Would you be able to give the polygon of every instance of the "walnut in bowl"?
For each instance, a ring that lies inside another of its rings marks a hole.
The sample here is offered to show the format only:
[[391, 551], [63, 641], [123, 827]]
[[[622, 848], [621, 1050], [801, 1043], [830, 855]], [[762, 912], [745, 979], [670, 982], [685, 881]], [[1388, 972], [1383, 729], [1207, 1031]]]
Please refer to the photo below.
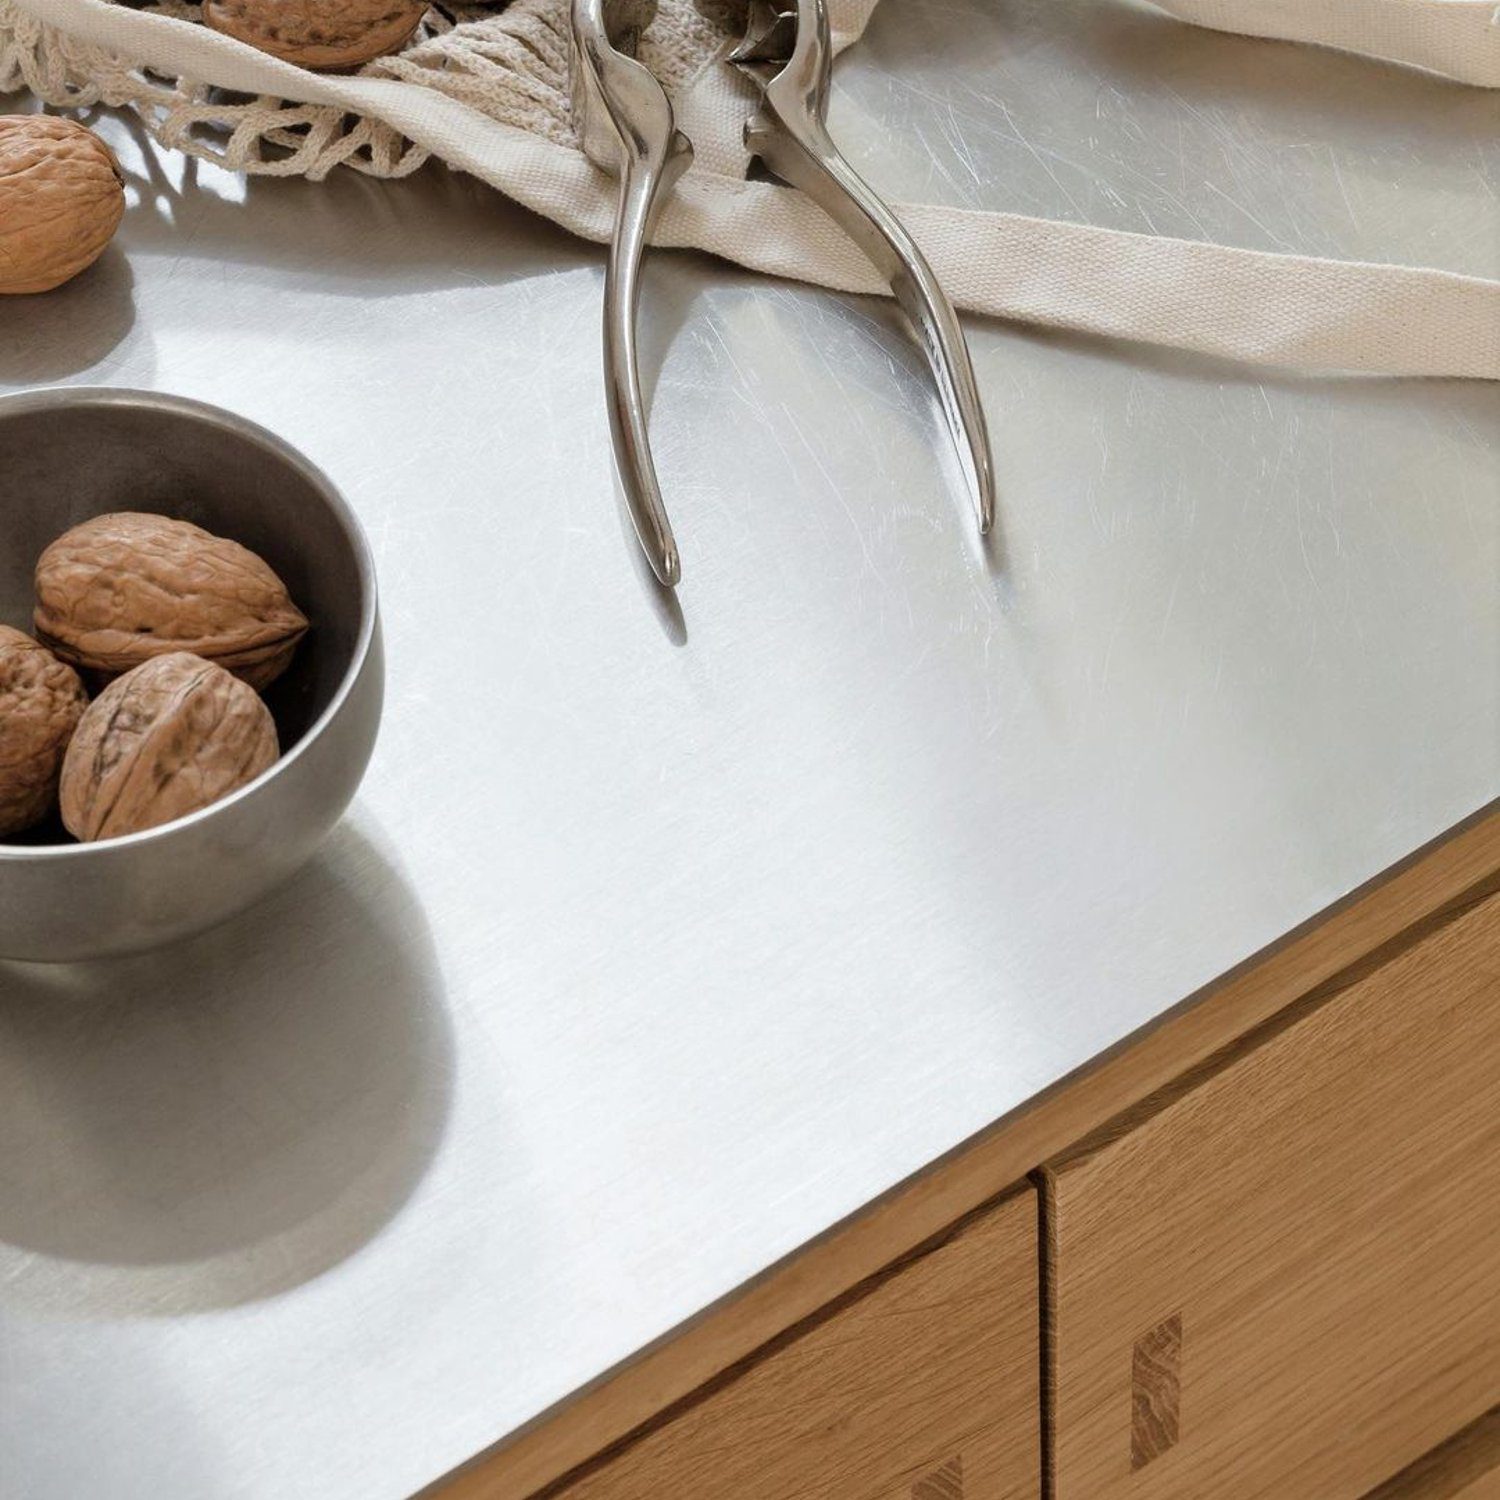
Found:
[[94, 517], [73, 527], [45, 548], [36, 566], [34, 624], [38, 640], [78, 670], [106, 682], [156, 656], [185, 651], [220, 665], [257, 690], [265, 689], [285, 671], [309, 623], [278, 576], [263, 559], [239, 543], [169, 515], [121, 511]]
[[154, 657], [113, 681], [85, 711], [68, 746], [60, 780], [60, 808], [63, 824], [78, 840], [89, 842], [141, 832], [201, 811], [250, 783], [276, 763], [280, 751], [274, 721], [254, 689], [215, 663], [183, 651]]
[[87, 696], [78, 675], [33, 638], [0, 624], [0, 838], [27, 831], [43, 821], [57, 802], [62, 761], [87, 705]]

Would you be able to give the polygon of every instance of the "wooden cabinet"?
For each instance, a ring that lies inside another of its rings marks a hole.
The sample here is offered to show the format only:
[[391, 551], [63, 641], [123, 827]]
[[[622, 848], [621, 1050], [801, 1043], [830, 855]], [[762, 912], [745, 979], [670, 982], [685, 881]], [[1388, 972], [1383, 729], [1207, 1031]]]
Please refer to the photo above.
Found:
[[1199, 1500], [1212, 1495], [1244, 1500], [1357, 1500], [1500, 1402], [1500, 896], [1493, 896], [1414, 938], [1379, 966], [1364, 966], [1042, 1171], [1049, 1245], [1048, 1358], [1055, 1500]]
[[1040, 1494], [1037, 1209], [1029, 1185], [973, 1218], [943, 1242], [890, 1270], [718, 1382], [561, 1489], [567, 1500], [895, 1500], [1033, 1500]]

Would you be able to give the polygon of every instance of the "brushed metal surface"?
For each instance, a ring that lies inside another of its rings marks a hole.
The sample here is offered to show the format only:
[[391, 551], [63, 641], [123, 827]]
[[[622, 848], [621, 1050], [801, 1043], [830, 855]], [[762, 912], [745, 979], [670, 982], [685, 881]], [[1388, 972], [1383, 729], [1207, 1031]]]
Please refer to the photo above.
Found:
[[65, 530], [111, 510], [138, 509], [171, 514], [243, 543], [269, 562], [316, 624], [286, 672], [265, 695], [277, 724], [282, 756], [262, 777], [216, 804], [162, 828], [90, 845], [67, 840], [58, 818], [0, 845], [0, 961], [76, 962], [136, 952], [194, 935], [253, 904], [307, 862], [348, 806], [369, 762], [380, 719], [384, 672], [373, 562], [357, 520], [323, 475], [269, 433], [215, 408], [150, 391], [58, 388], [0, 397], [0, 622], [29, 631], [34, 598], [34, 560]]
[[[0, 969], [0, 1484], [8, 1495], [357, 1500], [405, 1494], [532, 1416], [1494, 796], [1500, 788], [1500, 392], [1475, 384], [1305, 379], [969, 320], [968, 332], [997, 440], [1000, 534], [992, 562], [977, 551], [920, 360], [881, 306], [756, 279], [690, 255], [653, 258], [644, 297], [655, 453], [686, 542], [678, 607], [655, 592], [614, 491], [597, 356], [602, 255], [438, 170], [401, 185], [249, 183], [144, 149], [125, 123], [106, 121], [133, 180], [120, 248], [59, 299], [0, 307], [0, 381], [115, 380], [205, 396], [268, 424], [325, 466], [365, 519], [378, 557], [391, 661], [386, 725], [357, 809], [326, 855], [266, 907], [172, 955], [57, 973]], [[1496, 102], [1476, 92], [1332, 54], [1193, 32], [1112, 0], [892, 0], [838, 73], [831, 127], [878, 191], [1498, 274]]]

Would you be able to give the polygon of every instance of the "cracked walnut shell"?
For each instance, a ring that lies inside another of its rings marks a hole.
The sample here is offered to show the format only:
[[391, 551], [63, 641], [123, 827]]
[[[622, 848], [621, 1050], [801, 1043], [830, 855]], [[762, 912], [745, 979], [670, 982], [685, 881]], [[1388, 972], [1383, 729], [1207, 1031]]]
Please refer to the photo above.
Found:
[[126, 512], [98, 516], [69, 530], [46, 549], [36, 566], [34, 624], [38, 637], [65, 662], [108, 679], [162, 654], [186, 651], [219, 664], [256, 689], [264, 689], [284, 671], [309, 624], [274, 571], [253, 551], [186, 522], [158, 515]]
[[427, 0], [204, 0], [203, 17], [208, 26], [284, 60], [311, 69], [336, 70], [354, 68], [404, 47], [429, 9]]
[[0, 838], [26, 830], [44, 819], [56, 802], [60, 770], [67, 747], [88, 702], [77, 674], [29, 636], [0, 625]]
[[0, 116], [0, 294], [26, 294], [50, 291], [90, 266], [106, 248], [124, 214], [124, 177], [113, 153], [98, 136], [72, 120], [43, 115]]
[[86, 710], [68, 749], [61, 776], [61, 812], [66, 829], [85, 843], [151, 829], [206, 808], [255, 779], [277, 761], [279, 749], [274, 721], [255, 691], [220, 667], [188, 653], [180, 652], [152, 659], [113, 682]]

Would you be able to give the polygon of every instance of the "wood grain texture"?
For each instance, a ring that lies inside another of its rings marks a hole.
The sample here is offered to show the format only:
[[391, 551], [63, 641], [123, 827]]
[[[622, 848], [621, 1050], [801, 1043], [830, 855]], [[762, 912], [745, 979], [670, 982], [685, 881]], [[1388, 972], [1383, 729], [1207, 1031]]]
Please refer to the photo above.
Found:
[[962, 1457], [959, 1456], [944, 1464], [938, 1469], [918, 1480], [911, 1488], [911, 1500], [964, 1500], [965, 1492]]
[[1151, 1028], [1021, 1112], [1006, 1118], [742, 1288], [650, 1349], [575, 1394], [429, 1490], [445, 1500], [522, 1500], [587, 1459], [982, 1203], [1035, 1166], [1306, 993], [1500, 870], [1500, 807], [1494, 805], [1191, 997]]
[[953, 1238], [882, 1279], [865, 1293], [750, 1365], [732, 1379], [560, 1490], [563, 1500], [690, 1500], [977, 1500], [1036, 1500], [1040, 1489], [1037, 1217], [1034, 1190], [1028, 1185], [964, 1227]]
[[1176, 1445], [1180, 1434], [1182, 1319], [1177, 1313], [1138, 1338], [1132, 1354], [1132, 1395], [1131, 1470], [1141, 1469]]
[[1365, 1500], [1500, 1500], [1500, 1406], [1495, 1407], [1443, 1444], [1422, 1457], [1367, 1496]]
[[[1279, 1020], [1204, 1077], [1190, 1079], [1053, 1163], [1042, 1175], [1050, 1237], [1051, 1459], [1057, 1500], [1196, 1500], [1205, 1495], [1354, 1500], [1487, 1409], [1500, 1391], [1500, 895], [1492, 895], [1442, 923], [1387, 961]], [[1184, 1340], [1179, 1441], [1141, 1470], [1133, 1470], [1132, 1349], [1143, 1330], [1180, 1313]]]

